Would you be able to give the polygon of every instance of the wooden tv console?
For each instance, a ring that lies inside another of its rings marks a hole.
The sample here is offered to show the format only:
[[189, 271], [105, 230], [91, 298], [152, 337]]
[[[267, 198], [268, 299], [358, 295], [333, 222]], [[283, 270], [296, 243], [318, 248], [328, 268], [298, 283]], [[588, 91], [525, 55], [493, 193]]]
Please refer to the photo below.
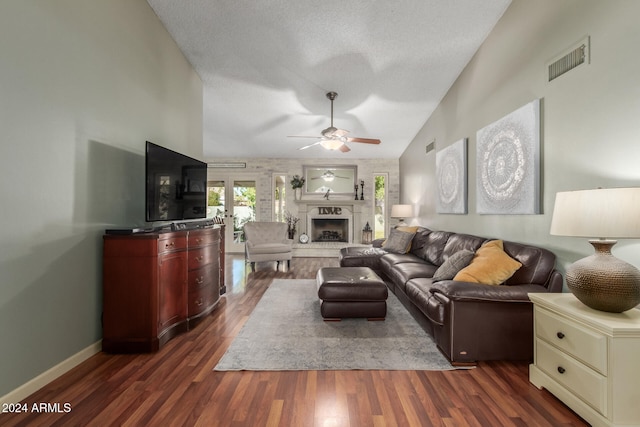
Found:
[[224, 226], [216, 226], [184, 231], [165, 231], [124, 235], [104, 234], [103, 268], [103, 332], [102, 351], [113, 353], [131, 353], [156, 351], [171, 338], [194, 327], [196, 323], [214, 309], [224, 291]]

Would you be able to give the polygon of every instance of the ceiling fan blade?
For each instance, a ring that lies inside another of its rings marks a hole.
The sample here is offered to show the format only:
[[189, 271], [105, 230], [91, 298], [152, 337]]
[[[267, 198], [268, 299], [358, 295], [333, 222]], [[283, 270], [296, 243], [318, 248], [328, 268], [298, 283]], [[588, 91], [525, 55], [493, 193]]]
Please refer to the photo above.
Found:
[[318, 141], [314, 143], [300, 148], [297, 150], [303, 150], [319, 144], [320, 144], [321, 141]]
[[350, 142], [364, 143], [373, 144], [379, 144], [382, 142], [378, 139], [361, 138], [351, 137], [350, 137], [346, 139]]
[[344, 144], [338, 149], [342, 152], [346, 152], [344, 153], [351, 151], [349, 147], [345, 144]]
[[293, 136], [288, 136], [286, 137], [293, 138], [313, 138], [317, 139], [321, 137], [317, 136], [307, 136], [291, 135]]

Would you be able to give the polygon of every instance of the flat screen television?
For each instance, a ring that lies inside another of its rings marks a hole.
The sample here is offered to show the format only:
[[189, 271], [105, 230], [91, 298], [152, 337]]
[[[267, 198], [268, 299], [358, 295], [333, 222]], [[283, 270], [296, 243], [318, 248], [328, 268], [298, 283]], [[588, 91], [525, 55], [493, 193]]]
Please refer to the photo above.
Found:
[[207, 164], [203, 162], [148, 141], [146, 142], [145, 169], [146, 178], [145, 199], [146, 213], [145, 218], [146, 222], [184, 220], [206, 218], [207, 194]]

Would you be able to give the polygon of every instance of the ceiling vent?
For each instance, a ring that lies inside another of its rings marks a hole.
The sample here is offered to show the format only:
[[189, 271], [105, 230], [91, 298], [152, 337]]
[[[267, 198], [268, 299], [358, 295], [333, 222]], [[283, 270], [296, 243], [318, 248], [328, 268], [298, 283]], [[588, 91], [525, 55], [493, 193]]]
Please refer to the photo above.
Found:
[[588, 64], [590, 61], [589, 37], [588, 36], [549, 62], [547, 64], [549, 82], [577, 67], [583, 64]]

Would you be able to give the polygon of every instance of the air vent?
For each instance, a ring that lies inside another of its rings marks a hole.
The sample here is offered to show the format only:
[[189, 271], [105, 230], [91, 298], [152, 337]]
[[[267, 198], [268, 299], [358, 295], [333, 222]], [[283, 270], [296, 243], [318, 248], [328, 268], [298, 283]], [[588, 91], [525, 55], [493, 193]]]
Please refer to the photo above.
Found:
[[230, 168], [246, 168], [246, 162], [228, 162], [224, 163], [207, 163], [207, 167], [210, 168], [216, 169], [217, 168], [223, 169]]
[[426, 146], [426, 152], [427, 154], [435, 149], [435, 138], [433, 141]]
[[587, 37], [547, 64], [548, 72], [548, 80], [549, 82], [577, 67], [583, 64], [589, 64], [589, 37]]

